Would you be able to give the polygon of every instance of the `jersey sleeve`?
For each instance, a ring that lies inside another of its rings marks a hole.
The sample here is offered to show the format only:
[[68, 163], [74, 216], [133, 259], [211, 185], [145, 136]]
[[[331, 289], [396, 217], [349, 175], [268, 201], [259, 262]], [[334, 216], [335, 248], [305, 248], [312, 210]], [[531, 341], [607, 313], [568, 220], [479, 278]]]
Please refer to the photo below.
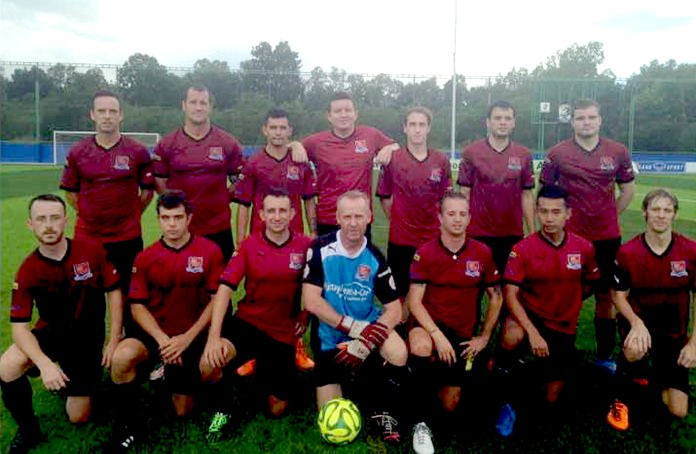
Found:
[[394, 279], [391, 271], [383, 255], [377, 251], [372, 251], [374, 252], [379, 264], [377, 273], [374, 279], [374, 293], [378, 300], [383, 304], [387, 304], [399, 299]]
[[525, 190], [533, 189], [535, 185], [534, 176], [534, 165], [532, 155], [528, 152], [522, 167], [521, 181], [522, 189]]
[[392, 167], [391, 163], [387, 165], [382, 167], [379, 176], [377, 187], [377, 191], [376, 195], [380, 198], [388, 198], [392, 197], [393, 193], [393, 186]]
[[511, 250], [504, 273], [504, 279], [506, 283], [508, 283], [519, 286], [524, 282], [525, 276], [525, 262], [522, 248], [521, 248], [518, 242]]
[[314, 197], [318, 194], [316, 176], [312, 169], [307, 163], [302, 166], [303, 170], [303, 190], [302, 199], [306, 200], [310, 199]]
[[128, 302], [132, 304], [148, 304], [150, 296], [149, 288], [147, 280], [147, 269], [145, 255], [141, 252], [136, 258], [133, 265], [128, 296]]
[[620, 248], [616, 257], [614, 270], [613, 289], [617, 291], [629, 291], [632, 285], [630, 269], [627, 255], [624, 248]]
[[557, 161], [554, 158], [554, 152], [550, 151], [545, 158], [543, 162], [542, 168], [540, 172], [540, 182], [544, 185], [552, 185], [556, 184], [558, 180], [559, 172]]
[[459, 165], [458, 178], [457, 182], [459, 186], [464, 187], [473, 187], [475, 180], [475, 168], [472, 161], [471, 152], [469, 148], [463, 150], [460, 161]]
[[219, 283], [227, 286], [235, 290], [242, 281], [246, 275], [248, 248], [253, 237], [249, 237], [241, 242], [239, 249], [233, 252], [232, 256], [220, 276]]
[[15, 278], [12, 289], [12, 299], [10, 317], [10, 323], [26, 323], [31, 322], [34, 299], [31, 290], [31, 277], [32, 273], [27, 269], [26, 261], [18, 271]]
[[80, 179], [75, 156], [76, 152], [76, 148], [72, 148], [67, 155], [66, 161], [60, 183], [60, 189], [70, 192], [80, 192]]
[[483, 270], [483, 277], [482, 282], [484, 286], [489, 287], [497, 285], [500, 283], [500, 274], [493, 259], [491, 250], [487, 247], [485, 247], [482, 254]]
[[324, 274], [323, 265], [321, 260], [320, 243], [319, 241], [315, 241], [307, 250], [305, 270], [304, 271], [303, 282], [318, 286], [323, 288], [324, 284]]
[[254, 161], [250, 160], [244, 164], [242, 169], [238, 183], [235, 186], [234, 202], [238, 203], [247, 207], [252, 206], [255, 187], [256, 178], [254, 170]]
[[621, 149], [622, 152], [619, 160], [619, 164], [616, 175], [616, 180], [619, 184], [632, 182], [635, 178], [633, 169], [633, 165], [630, 153], [627, 148], [622, 146]]
[[239, 143], [233, 138], [226, 157], [226, 169], [227, 175], [233, 178], [237, 178], [242, 171], [244, 164], [242, 149]]
[[167, 137], [156, 145], [152, 158], [152, 168], [154, 177], [161, 178], [168, 178], [170, 173], [168, 159], [166, 151], [166, 143], [168, 142]]
[[109, 292], [119, 287], [121, 279], [117, 270], [113, 263], [108, 260], [106, 250], [102, 247], [98, 246], [97, 259], [100, 264], [103, 291]]
[[428, 284], [428, 273], [427, 264], [424, 255], [424, 251], [425, 252], [421, 246], [415, 253], [410, 266], [410, 279], [411, 283], [422, 284]]
[[314, 139], [313, 141], [312, 136], [309, 136], [302, 141], [302, 144], [306, 151], [309, 161], [316, 163], [317, 158], [314, 143]]
[[154, 189], [154, 178], [152, 162], [150, 155], [147, 148], [143, 148], [138, 151], [139, 173], [139, 186], [144, 189]]

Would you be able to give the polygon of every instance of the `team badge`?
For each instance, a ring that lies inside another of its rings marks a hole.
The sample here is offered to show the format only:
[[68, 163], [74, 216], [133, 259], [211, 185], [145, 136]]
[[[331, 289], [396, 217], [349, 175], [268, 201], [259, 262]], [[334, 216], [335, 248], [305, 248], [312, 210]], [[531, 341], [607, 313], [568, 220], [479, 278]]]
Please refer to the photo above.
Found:
[[511, 170], [521, 170], [522, 166], [520, 157], [514, 156], [510, 156], [508, 160], [508, 169]]
[[121, 170], [130, 170], [130, 157], [128, 156], [115, 156], [114, 163], [114, 169]]
[[355, 277], [359, 280], [366, 281], [370, 278], [371, 272], [371, 266], [362, 264], [358, 266], [357, 272]]
[[82, 263], [74, 264], [73, 267], [74, 275], [73, 279], [76, 281], [84, 281], [92, 277], [93, 277], [90, 267], [89, 262], [80, 262]]
[[369, 151], [366, 140], [355, 140], [355, 152], [358, 153], [366, 153]]
[[295, 270], [299, 270], [303, 268], [304, 262], [304, 255], [300, 253], [290, 253], [290, 259], [289, 268]]
[[600, 159], [600, 169], [603, 170], [607, 171], [611, 171], [615, 170], [616, 167], [614, 158], [610, 156], [601, 156]]
[[203, 273], [203, 268], [204, 260], [202, 256], [188, 256], [188, 263], [186, 269], [187, 272], [194, 273]]
[[443, 175], [442, 169], [438, 168], [434, 169], [432, 169], [431, 174], [429, 178], [429, 180], [435, 183], [440, 183], [442, 179], [442, 173]]
[[297, 166], [291, 165], [292, 166], [288, 166], [286, 175], [287, 179], [297, 181], [295, 180], [299, 180], [300, 176], [300, 170]]
[[480, 277], [480, 262], [478, 261], [466, 261], [466, 268], [465, 272], [466, 276], [473, 277]]
[[670, 277], [685, 277], [689, 275], [686, 269], [686, 262], [683, 260], [679, 261], [670, 261], [671, 268]]
[[224, 159], [223, 148], [221, 147], [210, 147], [208, 151], [208, 158], [212, 160], [219, 161], [223, 161]]
[[568, 254], [567, 257], [567, 269], [572, 270], [580, 270], [581, 268], [581, 254]]

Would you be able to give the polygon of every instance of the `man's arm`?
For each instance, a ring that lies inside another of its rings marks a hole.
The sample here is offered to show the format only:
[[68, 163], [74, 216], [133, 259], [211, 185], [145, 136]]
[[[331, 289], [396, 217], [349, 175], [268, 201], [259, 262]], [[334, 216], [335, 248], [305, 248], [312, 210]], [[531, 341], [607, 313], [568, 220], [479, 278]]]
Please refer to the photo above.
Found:
[[160, 194], [167, 190], [167, 182], [168, 178], [155, 177], [155, 189], [158, 194]]
[[211, 323], [208, 332], [208, 337], [204, 352], [204, 356], [209, 364], [217, 368], [221, 368], [226, 364], [229, 351], [229, 343], [223, 341], [221, 335], [224, 319], [228, 309], [232, 295], [233, 289], [224, 284], [220, 284], [216, 293], [213, 297], [211, 305], [212, 305]]
[[293, 141], [288, 144], [291, 150], [291, 155], [293, 162], [300, 163], [305, 163], [309, 161], [308, 153], [301, 142], [297, 141]]
[[521, 198], [521, 203], [523, 214], [524, 221], [527, 227], [527, 233], [528, 235], [535, 232], [535, 206], [533, 192], [531, 189], [526, 189], [522, 191]]
[[109, 339], [102, 358], [102, 365], [108, 368], [110, 367], [112, 358], [118, 344], [122, 337], [123, 323], [123, 314], [124, 306], [122, 293], [120, 287], [107, 293], [107, 299], [109, 310], [110, 327], [109, 334]]
[[684, 367], [691, 368], [696, 368], [696, 291], [692, 291], [693, 297], [691, 306], [693, 311], [691, 321], [692, 319], [692, 332], [688, 342], [682, 349], [678, 358], [677, 364]]
[[633, 198], [635, 194], [636, 189], [635, 180], [627, 183], [622, 183], [618, 184], [620, 192], [616, 202], [617, 206], [617, 212], [620, 214], [627, 208]]
[[160, 348], [160, 353], [165, 363], [171, 363], [179, 361], [183, 353], [210, 323], [213, 306], [210, 301], [195, 323], [184, 333], [170, 337], [167, 343]]
[[549, 355], [548, 345], [542, 337], [527, 315], [519, 299], [520, 288], [516, 285], [512, 284], [505, 284], [505, 298], [508, 309], [513, 317], [520, 325], [527, 335], [530, 344], [532, 348], [532, 353], [537, 356], [544, 357]]
[[309, 227], [310, 231], [312, 237], [316, 237], [318, 233], [317, 230], [316, 200], [316, 199], [313, 197], [304, 200], [304, 206], [307, 223]]
[[387, 219], [388, 220], [390, 220], [391, 213], [391, 209], [393, 204], [393, 197], [381, 197], [380, 199], [380, 203]]
[[69, 191], [65, 191], [65, 196], [68, 203], [73, 209], [77, 211], [78, 209], [78, 193], [76, 192]]
[[394, 151], [398, 150], [400, 148], [399, 144], [395, 142], [387, 145], [383, 147], [377, 152], [376, 159], [377, 163], [384, 166], [388, 165], [391, 160], [392, 155]]
[[154, 191], [151, 189], [140, 189], [140, 198], [142, 209], [143, 213], [144, 212], [149, 204], [152, 200], [153, 199]]
[[157, 342], [159, 347], [161, 348], [168, 342], [169, 337], [160, 327], [158, 323], [147, 307], [143, 304], [139, 303], [131, 303], [130, 308], [133, 319], [139, 326]]
[[498, 321], [503, 302], [502, 292], [499, 286], [495, 285], [486, 289], [488, 300], [488, 306], [485, 317], [483, 326], [479, 335], [474, 337], [469, 341], [462, 344], [467, 346], [462, 355], [467, 357], [469, 354], [476, 355], [482, 351], [487, 346], [493, 331]]
[[630, 324], [631, 328], [624, 342], [624, 347], [628, 347], [637, 350], [644, 355], [651, 347], [651, 336], [644, 323], [633, 310], [628, 301], [628, 291], [611, 290], [611, 294], [612, 300], [616, 308]]
[[245, 204], [238, 203], [236, 222], [237, 236], [237, 244], [241, 243], [242, 240], [246, 238], [247, 227], [249, 224], [249, 206], [243, 205]]
[[409, 291], [406, 297], [406, 303], [410, 312], [417, 321], [420, 326], [430, 335], [435, 345], [439, 359], [447, 364], [456, 363], [457, 359], [455, 350], [447, 338], [434, 321], [422, 303], [427, 284], [419, 283], [412, 283], [409, 288]]
[[302, 288], [302, 293], [305, 309], [309, 312], [317, 317], [321, 321], [332, 327], [337, 327], [342, 319], [342, 316], [336, 312], [333, 308], [322, 296], [322, 288], [313, 284], [307, 283], [303, 283]]
[[69, 379], [59, 366], [54, 362], [42, 351], [36, 338], [29, 328], [29, 323], [12, 323], [12, 337], [14, 342], [17, 346], [39, 369], [44, 386], [49, 390], [56, 391], [65, 387]]

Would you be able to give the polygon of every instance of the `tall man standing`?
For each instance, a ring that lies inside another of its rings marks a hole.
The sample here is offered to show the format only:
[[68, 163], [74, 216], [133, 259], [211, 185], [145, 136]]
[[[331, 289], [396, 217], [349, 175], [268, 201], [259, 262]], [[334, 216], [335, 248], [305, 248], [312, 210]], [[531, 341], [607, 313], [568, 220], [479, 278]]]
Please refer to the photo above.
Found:
[[68, 202], [77, 211], [76, 238], [87, 238], [102, 244], [107, 252], [107, 258], [117, 269], [121, 277], [121, 286], [124, 296], [128, 291], [132, 265], [136, 255], [143, 249], [140, 219], [143, 212], [152, 199], [154, 183], [149, 153], [145, 146], [121, 134], [120, 127], [123, 120], [123, 112], [118, 95], [105, 89], [94, 94], [90, 117], [95, 125], [96, 135], [81, 140], [70, 149], [59, 187], [65, 191]]
[[468, 230], [470, 236], [488, 245], [492, 252], [498, 270], [503, 274], [512, 246], [523, 237], [523, 218], [529, 233], [534, 232], [534, 200], [532, 192], [534, 185], [532, 156], [527, 148], [510, 140], [515, 126], [515, 108], [507, 101], [497, 101], [489, 106], [486, 122], [488, 133], [488, 137], [475, 142], [463, 150], [459, 168], [458, 181], [462, 193], [470, 198], [471, 208], [471, 221]]
[[[630, 153], [625, 146], [608, 138], [600, 137], [600, 129], [602, 122], [599, 104], [593, 100], [580, 100], [575, 102], [572, 115], [573, 138], [561, 142], [548, 151], [539, 180], [545, 185], [557, 184], [568, 192], [573, 214], [568, 223], [569, 230], [593, 242], [601, 275], [601, 280], [596, 292], [595, 331], [597, 347], [597, 365], [614, 374], [617, 365], [611, 360], [616, 340], [616, 313], [609, 293], [613, 280], [614, 260], [621, 243], [621, 236], [618, 215], [626, 209], [635, 194], [634, 176]], [[619, 186], [620, 196], [615, 197], [615, 185]]]

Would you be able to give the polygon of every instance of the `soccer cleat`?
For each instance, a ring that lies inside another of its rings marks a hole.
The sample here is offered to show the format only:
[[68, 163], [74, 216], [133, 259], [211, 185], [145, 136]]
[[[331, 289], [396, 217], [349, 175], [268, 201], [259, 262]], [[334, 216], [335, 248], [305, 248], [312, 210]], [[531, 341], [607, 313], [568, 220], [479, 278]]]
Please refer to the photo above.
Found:
[[433, 434], [425, 423], [421, 422], [414, 426], [412, 443], [413, 449], [416, 454], [434, 454]]
[[8, 451], [9, 454], [26, 454], [42, 440], [42, 436], [38, 427], [34, 429], [28, 429], [19, 428], [15, 435], [11, 441]]
[[645, 378], [633, 378], [632, 381], [638, 385], [644, 388], [648, 386], [649, 384], [649, 380]]
[[373, 415], [370, 417], [375, 421], [381, 432], [381, 437], [384, 442], [389, 443], [393, 443], [395, 444], [400, 442], [400, 434], [397, 428], [399, 422], [387, 412]]
[[595, 362], [595, 366], [607, 372], [611, 375], [615, 375], [617, 370], [617, 363], [610, 359], [597, 359]]
[[241, 377], [246, 377], [254, 374], [255, 372], [256, 363], [256, 359], [251, 359], [237, 368], [236, 373]]
[[304, 342], [302, 339], [298, 339], [296, 344], [295, 363], [297, 369], [302, 372], [311, 370], [315, 367], [315, 362], [307, 355]]
[[497, 433], [501, 436], [505, 438], [510, 437], [513, 431], [516, 418], [516, 412], [510, 404], [506, 404], [501, 407], [501, 409], [497, 419], [495, 428]]
[[133, 452], [137, 443], [138, 439], [133, 431], [126, 427], [122, 427], [116, 434], [112, 439], [110, 447], [109, 452], [114, 454], [123, 453]]
[[210, 424], [207, 432], [206, 439], [209, 444], [215, 444], [219, 442], [222, 437], [222, 432], [224, 427], [228, 422], [230, 417], [226, 414], [221, 412], [216, 412], [213, 417]]
[[615, 400], [613, 404], [611, 405], [610, 410], [607, 416], [607, 422], [614, 428], [621, 431], [626, 431], [629, 427], [629, 420], [628, 407], [620, 401]]

